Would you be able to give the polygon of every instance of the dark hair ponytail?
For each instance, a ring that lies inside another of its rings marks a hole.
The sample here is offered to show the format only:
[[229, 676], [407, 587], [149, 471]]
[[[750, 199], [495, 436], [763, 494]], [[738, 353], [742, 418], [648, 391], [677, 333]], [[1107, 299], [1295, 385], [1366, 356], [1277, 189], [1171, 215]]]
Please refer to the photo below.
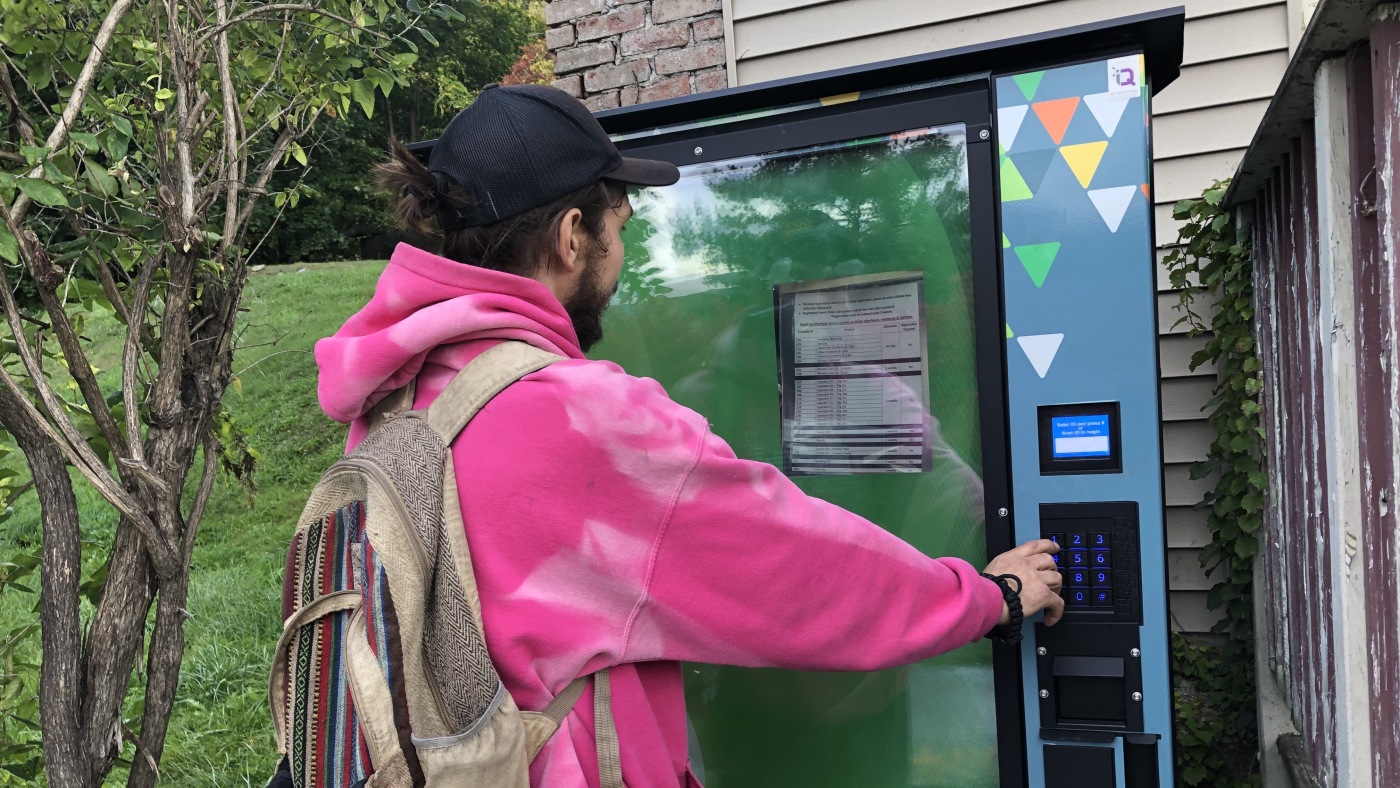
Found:
[[471, 201], [469, 194], [450, 178], [435, 176], [418, 158], [395, 139], [390, 139], [389, 158], [374, 167], [378, 186], [390, 194], [392, 210], [401, 228], [412, 234], [440, 239], [440, 254], [454, 261], [531, 277], [553, 252], [553, 239], [564, 216], [570, 209], [579, 208], [583, 215], [583, 225], [590, 238], [606, 253], [604, 218], [608, 210], [621, 207], [626, 198], [625, 186], [612, 181], [600, 180], [543, 206], [493, 224], [459, 229], [443, 232], [440, 216], [465, 211]]

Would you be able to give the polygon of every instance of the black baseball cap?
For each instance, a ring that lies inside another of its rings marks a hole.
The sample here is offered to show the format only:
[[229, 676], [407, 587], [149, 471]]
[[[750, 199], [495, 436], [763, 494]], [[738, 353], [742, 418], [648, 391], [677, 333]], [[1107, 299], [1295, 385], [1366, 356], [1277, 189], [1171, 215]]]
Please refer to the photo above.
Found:
[[542, 206], [603, 178], [639, 186], [667, 186], [679, 181], [679, 169], [669, 162], [622, 157], [597, 120], [579, 100], [556, 88], [538, 85], [488, 85], [471, 105], [455, 115], [432, 148], [427, 167], [438, 180], [440, 191], [445, 191], [444, 177], [471, 196], [471, 204], [457, 211], [447, 211], [439, 218], [445, 230], [492, 224]]

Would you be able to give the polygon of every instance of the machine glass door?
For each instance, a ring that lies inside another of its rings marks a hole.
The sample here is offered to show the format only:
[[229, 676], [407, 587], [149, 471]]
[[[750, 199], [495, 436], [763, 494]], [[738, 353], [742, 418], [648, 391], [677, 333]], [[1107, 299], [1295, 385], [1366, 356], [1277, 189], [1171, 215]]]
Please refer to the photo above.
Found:
[[[614, 359], [632, 374], [655, 378], [679, 402], [703, 414], [740, 457], [778, 465], [805, 491], [858, 513], [932, 556], [960, 556], [981, 567], [986, 560], [982, 441], [973, 294], [973, 238], [966, 126], [933, 125], [685, 166], [678, 186], [633, 194], [635, 213], [624, 234], [628, 258], [595, 358]], [[987, 786], [998, 784], [997, 734], [991, 647], [982, 641], [938, 658], [876, 673], [820, 673], [689, 664], [684, 666], [694, 769], [709, 788]]]

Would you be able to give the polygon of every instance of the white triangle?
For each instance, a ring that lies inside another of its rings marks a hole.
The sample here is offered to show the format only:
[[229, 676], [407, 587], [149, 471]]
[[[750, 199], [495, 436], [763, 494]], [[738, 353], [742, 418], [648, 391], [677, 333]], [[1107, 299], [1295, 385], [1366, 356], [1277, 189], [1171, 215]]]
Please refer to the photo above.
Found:
[[998, 140], [1003, 150], [1009, 152], [1016, 137], [1029, 108], [1027, 105], [998, 108]]
[[1141, 190], [1139, 186], [1122, 186], [1095, 190], [1089, 190], [1087, 193], [1111, 232], [1116, 233], [1125, 214], [1135, 194]]
[[1022, 336], [1017, 337], [1017, 341], [1040, 378], [1044, 378], [1055, 358], [1064, 336], [1061, 332], [1054, 334]]
[[1112, 137], [1128, 103], [1126, 99], [1113, 97], [1108, 93], [1086, 95], [1083, 100], [1107, 136]]

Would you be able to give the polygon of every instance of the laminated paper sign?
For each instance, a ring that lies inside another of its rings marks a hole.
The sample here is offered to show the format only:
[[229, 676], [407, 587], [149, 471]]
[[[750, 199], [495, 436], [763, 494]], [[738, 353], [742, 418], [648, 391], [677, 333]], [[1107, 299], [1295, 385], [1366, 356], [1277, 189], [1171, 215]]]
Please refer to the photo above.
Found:
[[783, 470], [792, 476], [815, 475], [922, 472], [931, 466], [927, 354], [922, 271], [891, 273], [777, 285], [775, 291], [783, 425]]

